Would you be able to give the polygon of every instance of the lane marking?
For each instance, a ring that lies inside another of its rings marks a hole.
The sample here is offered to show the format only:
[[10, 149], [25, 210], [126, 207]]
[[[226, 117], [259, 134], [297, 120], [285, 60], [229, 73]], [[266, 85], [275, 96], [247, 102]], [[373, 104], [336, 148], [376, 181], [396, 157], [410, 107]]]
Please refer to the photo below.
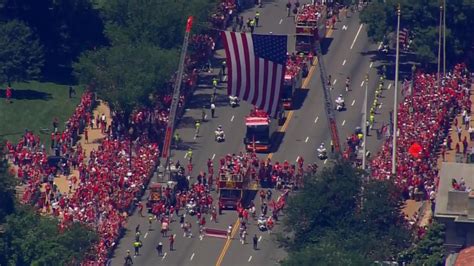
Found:
[[353, 106], [354, 106], [356, 100], [353, 100], [352, 104], [350, 105]]
[[195, 253], [193, 253], [190, 258], [190, 261], [192, 261], [195, 255]]
[[352, 50], [354, 45], [361, 30], [363, 26], [363, 24], [361, 24], [353, 41], [350, 47], [351, 51]]
[[162, 261], [166, 258], [167, 254], [167, 252], [165, 252], [162, 258]]
[[362, 87], [364, 85], [365, 81], [362, 81], [360, 86]]
[[300, 156], [297, 157], [295, 162], [299, 162], [298, 161], [300, 158]]
[[382, 107], [383, 103], [380, 103], [379, 108], [380, 110]]
[[343, 120], [342, 125], [343, 127], [345, 125], [346, 121], [347, 120]]
[[249, 263], [252, 259], [252, 256], [250, 256], [248, 260]]
[[317, 116], [314, 122], [315, 123], [317, 123], [319, 118], [319, 116]]
[[383, 42], [380, 42], [379, 47], [378, 45], [378, 50], [380, 50], [382, 46]]
[[348, 26], [344, 25], [343, 24], [342, 30], [347, 30], [348, 28]]
[[212, 158], [210, 159], [213, 160], [215, 158], [216, 154], [213, 154]]
[[205, 114], [204, 118], [206, 121], [207, 118], [207, 114]]
[[344, 60], [342, 64], [344, 66], [346, 62], [346, 60]]
[[230, 121], [232, 122], [234, 120], [235, 116], [233, 115]]
[[280, 19], [279, 24], [282, 24], [283, 19]]
[[392, 85], [391, 82], [388, 86], [388, 89], [390, 89]]
[[308, 136], [305, 141], [305, 143], [307, 143], [309, 139], [309, 136]]
[[144, 238], [146, 238], [148, 234], [148, 232], [146, 232], [144, 236]]
[[335, 85], [337, 81], [337, 80], [336, 78], [333, 82], [333, 85]]
[[197, 135], [194, 135], [194, 139], [197, 139]]
[[326, 164], [327, 163], [327, 159], [325, 159], [323, 163]]
[[186, 153], [185, 152], [184, 159], [186, 159], [188, 154]]
[[[231, 242], [230, 238], [229, 240], [228, 238], [216, 262], [215, 266], [221, 266], [223, 260], [225, 255], [230, 247]], [[302, 88], [304, 88], [308, 89], [307, 85], [308, 85], [316, 68], [316, 67], [318, 60], [319, 59], [315, 58], [313, 66], [311, 68], [307, 78], [304, 80]], [[286, 129], [292, 117], [294, 111], [290, 111], [284, 124], [279, 131], [283, 133]], [[238, 230], [239, 219], [236, 219], [236, 221], [233, 227], [233, 230], [231, 234], [231, 239], [232, 239]], [[333, 29], [331, 29], [327, 32], [326, 37], [330, 37], [333, 33]], [[273, 156], [273, 153], [271, 153], [266, 157], [270, 160]]]
[[371, 62], [369, 66], [369, 68], [372, 68], [373, 64], [373, 62]]
[[260, 242], [262, 238], [262, 237], [261, 235], [258, 239], [258, 242]]

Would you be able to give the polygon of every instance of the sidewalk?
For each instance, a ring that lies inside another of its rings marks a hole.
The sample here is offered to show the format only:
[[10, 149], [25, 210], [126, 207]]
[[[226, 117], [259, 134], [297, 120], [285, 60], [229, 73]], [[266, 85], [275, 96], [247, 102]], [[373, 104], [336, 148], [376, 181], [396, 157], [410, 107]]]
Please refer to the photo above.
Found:
[[[79, 142], [83, 149], [85, 161], [86, 163], [92, 150], [97, 150], [99, 146], [101, 141], [105, 137], [98, 128], [91, 129], [88, 124], [87, 128], [89, 141], [87, 144], [85, 141], [84, 134], [81, 134]], [[72, 170], [70, 176], [64, 176], [62, 175], [54, 179], [54, 183], [58, 188], [61, 194], [68, 194], [69, 190], [68, 182], [71, 177], [75, 175], [79, 179], [79, 170]], [[106, 118], [107, 126], [109, 126], [111, 122], [110, 108], [107, 104], [99, 100], [100, 102], [97, 108], [95, 108], [93, 112], [94, 118], [103, 114], [105, 114]], [[73, 188], [71, 192], [74, 192], [74, 188]]]

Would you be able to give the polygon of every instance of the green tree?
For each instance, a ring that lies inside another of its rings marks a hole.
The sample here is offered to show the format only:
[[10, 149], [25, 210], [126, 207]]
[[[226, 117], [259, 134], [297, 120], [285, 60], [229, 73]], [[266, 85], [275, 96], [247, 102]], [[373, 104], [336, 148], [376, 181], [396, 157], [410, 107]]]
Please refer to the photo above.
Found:
[[134, 44], [149, 43], [167, 49], [177, 48], [182, 44], [186, 22], [188, 16], [194, 16], [193, 30], [196, 32], [205, 27], [211, 10], [215, 6], [216, 0], [195, 0], [191, 1], [183, 0], [139, 1], [129, 0], [110, 0], [105, 2], [103, 8], [106, 19], [106, 34], [113, 44], [117, 44], [130, 43]]
[[15, 214], [8, 216], [5, 225], [5, 233], [0, 236], [0, 248], [3, 249], [0, 256], [0, 264], [5, 265], [50, 265], [52, 261], [57, 265], [67, 265], [73, 262], [77, 262], [82, 260], [86, 254], [84, 251], [89, 250], [98, 239], [96, 234], [91, 230], [80, 224], [74, 224], [63, 233], [58, 233], [58, 221], [54, 218], [41, 216], [28, 207], [20, 207]]
[[2, 140], [0, 140], [0, 224], [4, 221], [5, 216], [14, 212], [15, 202], [15, 188], [17, 183], [15, 177], [10, 174], [8, 161], [5, 156], [5, 142]]
[[7, 21], [17, 19], [23, 21], [37, 33], [41, 44], [44, 48], [45, 57], [45, 63], [44, 72], [48, 77], [57, 78], [63, 78], [70, 75], [71, 67], [71, 63], [84, 51], [104, 44], [106, 40], [103, 33], [103, 25], [102, 20], [99, 15], [99, 10], [95, 9], [90, 0], [3, 0], [0, 4], [0, 18]]
[[43, 49], [38, 39], [29, 27], [25, 24], [17, 20], [1, 23], [0, 24], [0, 83], [19, 81], [22, 81], [30, 79], [39, 78], [44, 63], [43, 56]]
[[[385, 1], [372, 1], [370, 5], [362, 12], [360, 18], [362, 22], [368, 24], [368, 34], [371, 39], [377, 41], [381, 41], [387, 34], [395, 32], [397, 19], [396, 14], [396, 6], [400, 2], [401, 10], [401, 27], [409, 29], [414, 42], [412, 46], [421, 63], [433, 63], [437, 57], [438, 45], [438, 32], [441, 1], [423, 0], [416, 1], [406, 0], [387, 0]], [[466, 61], [466, 56], [472, 56], [471, 49], [474, 42], [474, 36], [464, 29], [474, 28], [474, 2], [467, 0], [454, 0], [447, 1], [446, 10], [446, 31], [447, 61], [453, 63], [459, 60], [472, 62], [469, 57]]]
[[81, 56], [79, 61], [74, 65], [75, 75], [81, 83], [88, 84], [93, 84], [100, 97], [109, 103], [114, 110], [124, 112], [126, 118], [136, 107], [147, 103], [149, 100], [150, 93], [159, 93], [166, 89], [166, 85], [177, 66], [178, 50], [163, 50], [153, 46], [145, 44], [134, 46], [126, 44], [87, 52]]
[[409, 265], [428, 265], [439, 266], [444, 265], [446, 255], [446, 251], [444, 247], [445, 228], [444, 225], [436, 222], [435, 222], [430, 225], [426, 234], [421, 240], [401, 255], [399, 259], [404, 262], [409, 263]]

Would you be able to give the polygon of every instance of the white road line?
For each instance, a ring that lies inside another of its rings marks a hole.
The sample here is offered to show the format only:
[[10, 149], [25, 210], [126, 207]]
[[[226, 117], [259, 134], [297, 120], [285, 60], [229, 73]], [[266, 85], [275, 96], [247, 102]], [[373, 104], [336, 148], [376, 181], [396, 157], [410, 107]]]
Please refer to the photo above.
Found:
[[204, 117], [204, 119], [207, 119], [207, 113]]
[[369, 66], [369, 68], [372, 68], [373, 64], [373, 62], [371, 62]]
[[344, 25], [343, 25], [342, 29], [345, 30], [349, 29], [348, 28], [348, 26]]
[[319, 118], [319, 115], [318, 118], [317, 116], [314, 122], [314, 123], [318, 123], [317, 122]]
[[305, 140], [305, 143], [307, 143], [309, 139], [309, 138], [308, 136]]
[[192, 261], [195, 255], [195, 253], [193, 253], [190, 258], [190, 261]]
[[148, 234], [148, 232], [146, 232], [144, 236], [144, 238], [146, 238]]
[[297, 163], [300, 158], [300, 156], [298, 156], [296, 160]]
[[344, 66], [346, 62], [346, 60], [344, 60], [342, 64]]
[[388, 89], [390, 89], [392, 85], [391, 82], [388, 86]]
[[230, 121], [232, 122], [234, 120], [235, 116], [233, 115]]
[[187, 153], [185, 153], [184, 158], [185, 160], [187, 157]]
[[197, 139], [197, 135], [194, 135], [194, 139]]
[[352, 104], [350, 105], [353, 106], [354, 106], [356, 100], [353, 100]]
[[282, 24], [283, 19], [280, 19], [279, 24]]
[[258, 242], [260, 242], [262, 238], [262, 237], [261, 235], [258, 239]]
[[362, 87], [364, 85], [365, 81], [362, 81], [360, 86]]
[[350, 47], [350, 49], [353, 49], [353, 47], [360, 32], [363, 26], [363, 24], [361, 24], [353, 41]]
[[342, 123], [342, 126], [344, 126], [346, 122], [346, 121], [345, 119]]
[[167, 254], [166, 252], [165, 252], [162, 258], [162, 261], [166, 258]]
[[327, 163], [327, 159], [325, 159], [323, 163], [326, 164]]
[[380, 110], [382, 107], [383, 103], [380, 103], [379, 108]]
[[210, 159], [213, 160], [215, 158], [216, 154], [213, 154], [212, 158]]
[[337, 81], [337, 80], [336, 78], [333, 82], [333, 85], [335, 85]]
[[252, 256], [250, 256], [248, 260], [249, 263], [252, 259]]
[[378, 50], [380, 50], [382, 46], [383, 43], [381, 41], [378, 47]]

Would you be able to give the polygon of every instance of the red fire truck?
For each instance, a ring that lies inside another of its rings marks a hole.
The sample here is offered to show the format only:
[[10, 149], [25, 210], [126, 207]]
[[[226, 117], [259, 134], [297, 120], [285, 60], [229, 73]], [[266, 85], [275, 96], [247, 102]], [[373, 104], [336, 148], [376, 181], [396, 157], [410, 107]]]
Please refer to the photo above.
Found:
[[303, 67], [305, 63], [303, 58], [295, 56], [289, 56], [287, 60], [286, 69], [284, 80], [284, 84], [281, 96], [282, 102], [284, 109], [288, 110], [293, 109], [293, 102], [296, 90], [302, 88], [303, 71]]
[[244, 199], [247, 191], [252, 189], [256, 189], [256, 183], [251, 181], [250, 168], [243, 168], [239, 170], [231, 169], [226, 169], [220, 172], [219, 177], [218, 183], [219, 203], [219, 212], [226, 209], [236, 209], [240, 201], [241, 205], [245, 205]]
[[319, 38], [324, 38], [326, 33], [327, 11], [325, 5], [319, 4], [314, 5], [310, 4], [304, 4], [299, 10], [295, 18], [296, 22], [296, 41], [295, 48], [296, 52], [301, 53], [299, 52], [308, 53], [314, 50], [314, 45], [315, 41]]
[[273, 136], [277, 129], [279, 125], [283, 124], [284, 120], [284, 114], [283, 110], [280, 111], [276, 120], [272, 118], [264, 111], [257, 109], [251, 111], [250, 115], [245, 118], [246, 129], [246, 135], [244, 139], [244, 143], [247, 151], [262, 152], [269, 152], [271, 149]]

